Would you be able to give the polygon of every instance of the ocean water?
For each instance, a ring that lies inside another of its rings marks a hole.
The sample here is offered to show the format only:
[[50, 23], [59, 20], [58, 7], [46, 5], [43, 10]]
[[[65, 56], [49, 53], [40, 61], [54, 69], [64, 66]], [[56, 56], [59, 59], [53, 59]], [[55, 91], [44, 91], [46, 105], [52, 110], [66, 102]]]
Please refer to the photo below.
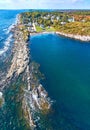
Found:
[[5, 53], [8, 49], [12, 40], [12, 34], [10, 33], [10, 29], [11, 29], [13, 24], [15, 24], [17, 17], [18, 14], [25, 11], [26, 10], [0, 10], [0, 57], [3, 53], [4, 55], [4, 51]]
[[[19, 93], [21, 92], [20, 87], [22, 85], [21, 78], [19, 77], [16, 82], [11, 83], [3, 92], [4, 101], [5, 101], [2, 107], [0, 107], [0, 130], [28, 130], [27, 126], [26, 125], [25, 121], [22, 117], [21, 105], [19, 101], [18, 103], [19, 97]], [[11, 52], [5, 53], [10, 49], [11, 49], [10, 45], [11, 46], [13, 42], [12, 35], [10, 32], [10, 30], [13, 24], [15, 24], [17, 15], [18, 14], [25, 11], [26, 10], [17, 10], [19, 11], [15, 10], [12, 11], [8, 10], [0, 10], [0, 76], [2, 72], [2, 70], [4, 74], [6, 69], [9, 63], [6, 64], [7, 61], [6, 62], [2, 62], [6, 60], [4, 60], [3, 54], [6, 58], [5, 59], [8, 60], [8, 62], [10, 62], [8, 58], [8, 56], [11, 58], [10, 56]], [[1, 80], [1, 76], [0, 78]]]
[[[54, 101], [53, 103], [52, 110], [49, 115], [48, 114], [45, 118], [41, 117], [41, 121], [39, 125], [43, 127], [38, 129], [39, 130], [90, 130], [90, 44], [86, 42], [82, 42], [75, 40], [63, 37], [53, 34], [44, 34], [40, 35], [32, 36], [30, 40], [30, 49], [32, 60], [33, 60], [40, 64], [40, 70], [45, 76], [45, 80], [41, 81], [48, 93], [50, 98]], [[20, 79], [18, 79], [16, 84], [10, 86], [4, 93], [5, 103], [3, 107], [4, 108], [0, 108], [0, 130], [27, 130], [25, 127], [25, 122], [20, 118], [19, 118], [21, 113], [20, 110], [20, 105], [17, 101], [19, 92]], [[14, 10], [13, 11], [7, 10], [0, 10], [0, 56], [6, 52], [9, 48], [9, 47], [12, 43], [12, 36], [10, 32], [9, 31], [13, 23], [14, 24], [15, 23], [17, 14], [21, 12], [24, 12], [26, 10], [18, 10], [20, 11]]]
[[53, 112], [48, 116], [49, 121], [47, 122], [51, 123], [52, 129], [53, 130], [90, 130], [90, 43], [77, 41], [78, 40], [71, 39], [56, 35], [57, 34], [40, 34], [35, 36], [31, 36], [30, 45], [32, 59], [40, 64], [40, 70], [45, 76], [45, 80], [43, 81], [42, 82], [45, 88], [49, 94], [50, 98], [54, 100], [53, 107]]

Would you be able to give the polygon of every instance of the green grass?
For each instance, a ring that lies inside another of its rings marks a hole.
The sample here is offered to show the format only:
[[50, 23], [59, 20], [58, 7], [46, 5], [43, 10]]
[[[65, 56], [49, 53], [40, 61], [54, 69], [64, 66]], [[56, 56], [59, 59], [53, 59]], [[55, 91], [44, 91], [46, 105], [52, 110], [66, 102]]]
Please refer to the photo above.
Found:
[[55, 27], [57, 31], [58, 31], [68, 34], [80, 35], [84, 36], [83, 35], [87, 36], [88, 34], [90, 37], [90, 22], [83, 22], [85, 23], [81, 22], [71, 22], [73, 23], [68, 23], [63, 26], [60, 26], [56, 25], [56, 27]]
[[47, 26], [45, 30], [48, 32], [52, 32], [56, 31], [54, 27], [50, 27], [49, 29]]
[[42, 32], [43, 30], [40, 26], [36, 26], [36, 31], [38, 32]]
[[43, 29], [39, 26], [36, 26], [36, 30], [37, 32], [41, 32], [45, 31], [50, 32], [56, 31], [54, 27], [49, 27], [51, 28], [45, 27], [47, 28]]

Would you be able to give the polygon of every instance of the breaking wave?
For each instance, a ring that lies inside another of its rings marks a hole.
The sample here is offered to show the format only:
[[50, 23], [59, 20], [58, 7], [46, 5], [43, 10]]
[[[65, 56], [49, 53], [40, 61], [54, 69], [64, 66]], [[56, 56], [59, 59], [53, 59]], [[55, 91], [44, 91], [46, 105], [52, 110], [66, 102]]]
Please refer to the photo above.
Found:
[[17, 15], [14, 23], [12, 25], [11, 23], [11, 27], [10, 25], [6, 33], [7, 34], [9, 34], [12, 29], [13, 27], [14, 29], [14, 27], [17, 23], [18, 19], [18, 15]]
[[4, 45], [3, 49], [0, 49], [0, 56], [7, 51], [10, 45], [10, 43], [12, 40], [12, 34], [10, 34], [10, 36], [9, 34], [14, 26], [17, 24], [18, 19], [18, 15], [17, 15], [14, 23], [9, 26], [8, 28], [4, 28], [3, 31], [5, 31], [7, 35], [8, 35], [9, 35], [7, 39], [6, 40], [4, 44]]
[[2, 49], [0, 49], [0, 56], [5, 52], [7, 51], [10, 45], [10, 43], [12, 40], [12, 34], [10, 34], [8, 38], [6, 40], [4, 44], [4, 48]]

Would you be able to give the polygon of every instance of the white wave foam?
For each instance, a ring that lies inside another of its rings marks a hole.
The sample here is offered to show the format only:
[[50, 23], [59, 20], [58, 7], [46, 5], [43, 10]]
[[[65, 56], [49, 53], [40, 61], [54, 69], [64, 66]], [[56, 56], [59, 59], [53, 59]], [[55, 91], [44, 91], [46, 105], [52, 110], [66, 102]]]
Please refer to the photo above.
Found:
[[14, 26], [14, 24], [13, 24], [10, 26], [9, 27], [7, 30], [6, 34], [9, 34], [11, 30]]
[[8, 28], [4, 28], [3, 31], [7, 31]]
[[3, 94], [4, 93], [0, 92], [0, 98], [2, 98]]
[[10, 43], [12, 39], [12, 34], [10, 35], [9, 36], [6, 40], [4, 44], [5, 44], [3, 49], [0, 49], [0, 56], [5, 52], [7, 51], [10, 45]]
[[9, 34], [11, 30], [11, 28], [12, 30], [17, 23], [18, 21], [18, 14], [15, 19], [15, 22], [9, 26], [9, 28], [7, 30], [6, 34]]
[[19, 13], [18, 15], [17, 13], [16, 19], [14, 24], [16, 25], [18, 22]]
[[[3, 49], [0, 49], [0, 56], [5, 52], [7, 51], [10, 45], [10, 43], [12, 39], [12, 35], [11, 33], [7, 39], [6, 38], [5, 44]], [[10, 24], [9, 28], [5, 28], [4, 31], [6, 30], [7, 31], [6, 34], [9, 34], [12, 28], [17, 24], [18, 20], [18, 13], [15, 20], [15, 21], [11, 26]]]

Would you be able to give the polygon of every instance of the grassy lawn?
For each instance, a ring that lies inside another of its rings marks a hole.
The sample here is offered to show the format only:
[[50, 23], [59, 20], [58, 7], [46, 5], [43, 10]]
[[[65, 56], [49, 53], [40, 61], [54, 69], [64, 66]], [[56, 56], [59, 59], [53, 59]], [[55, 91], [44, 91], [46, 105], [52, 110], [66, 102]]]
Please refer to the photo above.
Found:
[[53, 27], [49, 27], [51, 28], [45, 27], [47, 28], [43, 29], [39, 26], [36, 26], [36, 31], [39, 32], [45, 32], [43, 31], [51, 32], [55, 31], [55, 28]]
[[46, 27], [46, 31], [48, 32], [52, 32], [56, 31], [54, 27], [49, 27], [51, 28]]
[[42, 32], [43, 30], [40, 26], [36, 26], [36, 31], [38, 32]]

